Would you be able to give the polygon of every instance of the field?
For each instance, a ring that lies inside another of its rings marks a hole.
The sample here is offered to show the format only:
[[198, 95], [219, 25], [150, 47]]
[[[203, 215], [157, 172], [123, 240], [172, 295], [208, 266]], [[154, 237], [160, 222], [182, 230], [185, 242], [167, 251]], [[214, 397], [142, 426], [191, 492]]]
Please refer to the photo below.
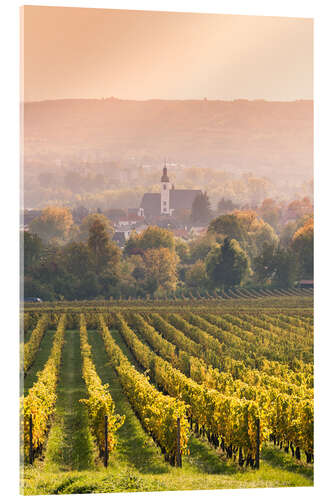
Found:
[[22, 374], [24, 385], [21, 401], [22, 427], [22, 492], [27, 495], [128, 491], [145, 491], [299, 486], [313, 486], [313, 298], [309, 292], [280, 291], [276, 296], [261, 294], [251, 297], [239, 292], [216, 298], [165, 301], [63, 302], [25, 305], [22, 315]]

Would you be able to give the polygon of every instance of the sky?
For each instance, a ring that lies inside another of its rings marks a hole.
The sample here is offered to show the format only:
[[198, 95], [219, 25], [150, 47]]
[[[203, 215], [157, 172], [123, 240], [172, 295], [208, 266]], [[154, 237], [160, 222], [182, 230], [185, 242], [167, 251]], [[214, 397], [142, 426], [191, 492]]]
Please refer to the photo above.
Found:
[[276, 101], [285, 101], [313, 98], [313, 21], [309, 19], [211, 14], [199, 14], [55, 7], [24, 6], [22, 10], [22, 101], [76, 98], [104, 98], [113, 96], [120, 99], [219, 99], [223, 100], [244, 99], [262, 99]]

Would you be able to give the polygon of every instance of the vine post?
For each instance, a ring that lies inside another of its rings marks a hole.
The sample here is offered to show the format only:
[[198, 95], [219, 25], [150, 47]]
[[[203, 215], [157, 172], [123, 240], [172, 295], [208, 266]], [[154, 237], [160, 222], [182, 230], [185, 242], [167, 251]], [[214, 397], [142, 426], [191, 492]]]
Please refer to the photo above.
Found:
[[176, 458], [176, 463], [177, 467], [182, 467], [182, 463], [180, 445], [180, 419], [178, 416], [177, 421], [177, 439]]
[[104, 421], [104, 425], [105, 443], [105, 447], [104, 462], [104, 466], [107, 467], [108, 465], [108, 417], [109, 416], [105, 415]]
[[259, 469], [260, 459], [260, 420], [258, 417], [256, 420], [256, 449], [255, 468], [258, 469]]
[[29, 464], [32, 465], [33, 463], [33, 448], [32, 431], [33, 426], [32, 421], [32, 416], [30, 413], [29, 420]]

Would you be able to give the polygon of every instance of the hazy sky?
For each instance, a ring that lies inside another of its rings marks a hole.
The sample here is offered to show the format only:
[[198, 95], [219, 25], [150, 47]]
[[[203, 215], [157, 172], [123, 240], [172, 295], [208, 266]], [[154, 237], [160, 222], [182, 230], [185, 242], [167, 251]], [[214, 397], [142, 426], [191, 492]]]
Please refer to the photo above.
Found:
[[124, 99], [137, 99], [141, 100], [153, 98], [172, 99], [235, 99], [239, 98], [277, 100], [313, 99], [313, 21], [308, 19], [238, 16], [215, 14], [202, 14], [147, 12], [57, 7], [31, 7], [24, 7], [23, 17], [24, 101], [66, 98], [97, 98], [113, 96]]

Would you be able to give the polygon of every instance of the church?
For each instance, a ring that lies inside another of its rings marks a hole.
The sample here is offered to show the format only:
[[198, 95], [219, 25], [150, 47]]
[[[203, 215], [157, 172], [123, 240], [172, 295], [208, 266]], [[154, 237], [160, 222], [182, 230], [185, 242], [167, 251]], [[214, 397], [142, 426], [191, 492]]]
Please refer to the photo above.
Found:
[[162, 215], [171, 216], [176, 211], [191, 210], [193, 202], [197, 195], [202, 193], [201, 190], [175, 189], [174, 185], [170, 183], [166, 166], [164, 166], [161, 181], [161, 193], [144, 193], [139, 210], [145, 217]]

